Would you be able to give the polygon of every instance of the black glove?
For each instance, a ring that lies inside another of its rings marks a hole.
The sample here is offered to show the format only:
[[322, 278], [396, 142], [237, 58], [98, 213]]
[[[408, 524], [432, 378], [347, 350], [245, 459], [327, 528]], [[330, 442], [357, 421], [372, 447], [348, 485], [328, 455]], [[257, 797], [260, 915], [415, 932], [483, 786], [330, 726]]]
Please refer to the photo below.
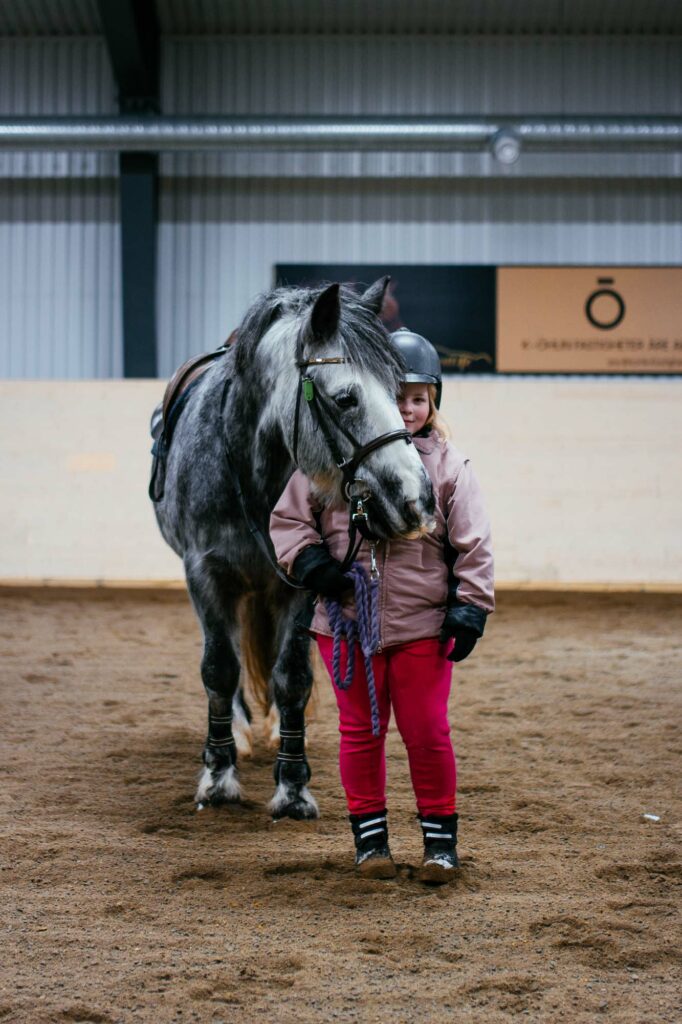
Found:
[[445, 644], [449, 638], [455, 638], [455, 645], [453, 651], [449, 654], [448, 659], [455, 662], [459, 662], [465, 659], [472, 651], [478, 639], [483, 635], [487, 613], [474, 605], [455, 601], [448, 609], [444, 618], [439, 637], [440, 644]]
[[325, 544], [316, 544], [304, 548], [297, 557], [292, 568], [292, 575], [309, 590], [324, 597], [340, 601], [347, 592], [353, 589], [353, 583], [340, 571], [340, 563], [332, 557]]

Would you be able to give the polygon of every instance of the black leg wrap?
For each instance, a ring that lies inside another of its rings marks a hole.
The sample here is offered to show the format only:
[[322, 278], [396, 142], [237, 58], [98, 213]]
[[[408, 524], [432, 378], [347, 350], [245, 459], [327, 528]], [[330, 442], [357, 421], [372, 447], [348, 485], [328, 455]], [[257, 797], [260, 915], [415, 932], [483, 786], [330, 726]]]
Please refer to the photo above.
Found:
[[211, 714], [209, 709], [209, 729], [203, 754], [203, 763], [212, 771], [218, 771], [228, 767], [236, 765], [237, 759], [236, 745], [232, 733], [232, 715], [225, 715], [219, 716]]
[[303, 712], [282, 712], [280, 728], [280, 747], [274, 767], [274, 774], [275, 782], [285, 781], [292, 784], [306, 785], [311, 778], [311, 771], [305, 755], [305, 725]]
[[273, 771], [274, 779], [277, 784], [281, 782], [293, 785], [307, 785], [311, 777], [311, 771], [308, 763], [306, 759], [296, 762], [282, 761], [278, 755]]

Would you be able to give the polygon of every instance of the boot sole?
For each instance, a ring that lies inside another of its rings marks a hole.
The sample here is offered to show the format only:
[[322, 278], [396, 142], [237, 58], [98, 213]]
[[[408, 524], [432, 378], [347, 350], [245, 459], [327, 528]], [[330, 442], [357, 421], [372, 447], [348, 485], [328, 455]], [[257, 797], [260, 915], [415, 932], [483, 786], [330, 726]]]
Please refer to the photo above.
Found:
[[356, 866], [356, 872], [364, 878], [375, 879], [394, 879], [397, 875], [397, 870], [395, 864], [392, 859], [388, 858], [371, 857]]
[[436, 863], [431, 863], [420, 867], [417, 874], [418, 881], [428, 885], [439, 885], [448, 884], [456, 878], [457, 874], [457, 868], [447, 868], [440, 864]]

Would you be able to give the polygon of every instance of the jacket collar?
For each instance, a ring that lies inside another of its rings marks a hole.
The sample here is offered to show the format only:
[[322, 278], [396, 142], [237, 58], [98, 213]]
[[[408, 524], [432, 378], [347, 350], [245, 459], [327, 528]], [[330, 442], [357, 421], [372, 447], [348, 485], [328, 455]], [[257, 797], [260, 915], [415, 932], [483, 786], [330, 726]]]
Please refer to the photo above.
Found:
[[421, 433], [414, 435], [412, 439], [413, 443], [419, 452], [423, 454], [430, 454], [435, 450], [438, 444], [438, 436], [435, 431], [431, 431], [427, 434]]

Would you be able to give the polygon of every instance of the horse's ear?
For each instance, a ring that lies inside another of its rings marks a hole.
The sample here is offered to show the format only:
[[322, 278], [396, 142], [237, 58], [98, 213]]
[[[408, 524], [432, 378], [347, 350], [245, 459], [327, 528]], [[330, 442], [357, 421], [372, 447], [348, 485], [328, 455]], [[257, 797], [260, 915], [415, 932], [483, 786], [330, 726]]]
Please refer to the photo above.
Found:
[[362, 296], [362, 301], [378, 317], [381, 313], [387, 288], [391, 279], [389, 275], [380, 278], [365, 291]]
[[321, 341], [330, 338], [338, 326], [340, 312], [339, 283], [334, 283], [328, 287], [317, 297], [310, 316], [310, 328], [314, 339]]

